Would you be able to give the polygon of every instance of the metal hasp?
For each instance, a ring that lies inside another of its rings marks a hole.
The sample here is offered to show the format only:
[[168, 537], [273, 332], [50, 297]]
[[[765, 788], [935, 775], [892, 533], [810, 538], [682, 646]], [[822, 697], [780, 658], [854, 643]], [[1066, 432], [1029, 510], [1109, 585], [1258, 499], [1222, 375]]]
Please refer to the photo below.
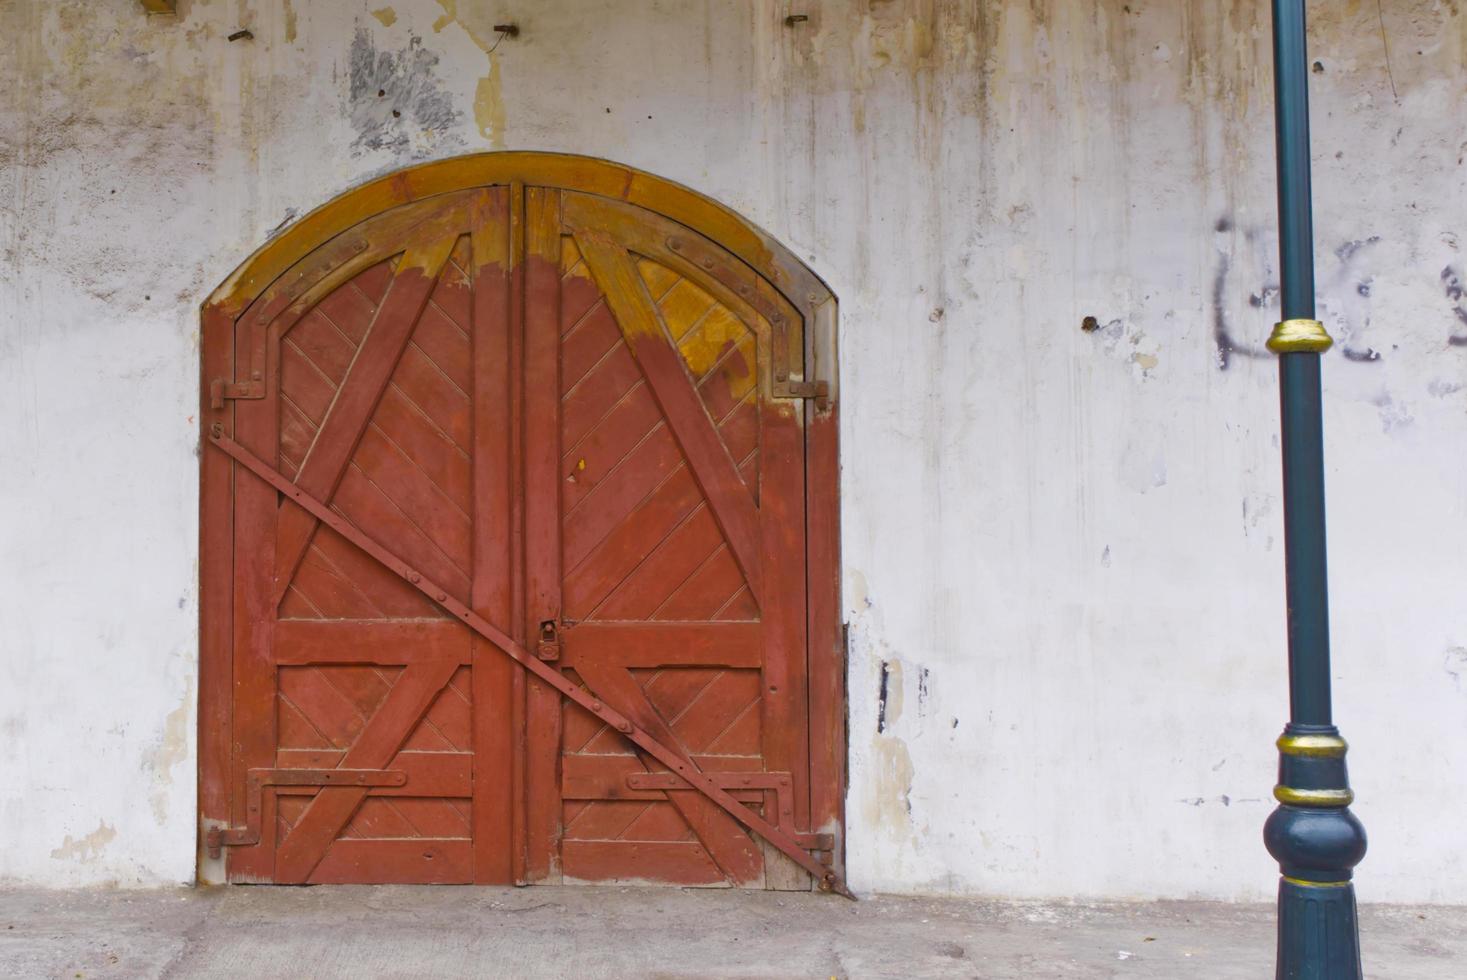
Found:
[[1264, 825], [1265, 844], [1280, 866], [1276, 976], [1279, 980], [1356, 980], [1362, 976], [1352, 870], [1367, 850], [1364, 828], [1347, 807], [1352, 800], [1345, 767], [1346, 743], [1332, 722], [1329, 649], [1320, 368], [1320, 356], [1332, 342], [1315, 315], [1304, 0], [1273, 0], [1276, 136], [1282, 316], [1267, 344], [1279, 357], [1290, 696], [1290, 720], [1279, 740], [1279, 780], [1273, 794], [1280, 804]]

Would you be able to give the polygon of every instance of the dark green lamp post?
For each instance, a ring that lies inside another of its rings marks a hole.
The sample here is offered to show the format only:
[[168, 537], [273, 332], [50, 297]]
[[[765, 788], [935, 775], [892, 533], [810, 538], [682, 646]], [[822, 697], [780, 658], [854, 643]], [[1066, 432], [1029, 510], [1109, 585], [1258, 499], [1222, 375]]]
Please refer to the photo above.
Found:
[[1352, 798], [1345, 767], [1346, 743], [1332, 722], [1326, 563], [1320, 357], [1333, 343], [1315, 315], [1304, 0], [1273, 0], [1277, 161], [1282, 315], [1267, 344], [1279, 357], [1291, 720], [1278, 740], [1279, 778], [1274, 794], [1279, 803], [1263, 830], [1268, 851], [1280, 864], [1277, 980], [1360, 980], [1361, 968], [1352, 870], [1366, 852], [1365, 830], [1348, 808]]

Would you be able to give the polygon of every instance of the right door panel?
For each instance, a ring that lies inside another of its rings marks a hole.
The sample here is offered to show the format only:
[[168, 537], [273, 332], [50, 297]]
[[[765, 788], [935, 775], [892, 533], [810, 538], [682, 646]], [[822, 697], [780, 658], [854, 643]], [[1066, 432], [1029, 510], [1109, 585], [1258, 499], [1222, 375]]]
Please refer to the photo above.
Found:
[[[752, 271], [709, 241], [649, 212], [603, 198], [547, 193], [527, 224], [558, 276], [557, 481], [558, 596], [548, 596], [546, 623], [560, 643], [561, 665], [596, 695], [687, 755], [771, 821], [792, 830], [809, 826], [808, 731], [805, 650], [804, 458], [801, 402], [772, 397], [776, 349], [789, 350], [774, 328], [798, 319]], [[561, 707], [560, 868], [567, 879], [803, 888], [809, 879], [700, 794], [656, 777], [663, 767], [577, 705]], [[527, 336], [527, 375], [534, 384], [536, 339]], [[528, 427], [536, 430], [535, 405], [551, 405], [530, 397]]]

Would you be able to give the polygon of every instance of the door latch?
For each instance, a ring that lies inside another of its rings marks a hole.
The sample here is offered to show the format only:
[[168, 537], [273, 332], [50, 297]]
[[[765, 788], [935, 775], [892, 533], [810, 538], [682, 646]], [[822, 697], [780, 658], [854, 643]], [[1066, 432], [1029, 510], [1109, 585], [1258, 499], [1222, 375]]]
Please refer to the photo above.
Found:
[[560, 658], [561, 648], [557, 622], [553, 620], [546, 620], [541, 623], [539, 637], [536, 652], [539, 659], [543, 661], [555, 661]]

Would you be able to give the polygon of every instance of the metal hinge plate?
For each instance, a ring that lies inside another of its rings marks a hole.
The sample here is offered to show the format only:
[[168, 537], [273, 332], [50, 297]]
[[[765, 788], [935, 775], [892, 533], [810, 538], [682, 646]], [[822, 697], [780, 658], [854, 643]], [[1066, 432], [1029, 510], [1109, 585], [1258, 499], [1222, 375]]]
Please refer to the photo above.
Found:
[[400, 770], [347, 769], [276, 769], [264, 768], [248, 770], [246, 826], [227, 828], [217, 827], [207, 830], [205, 843], [210, 859], [218, 859], [223, 846], [248, 846], [260, 843], [264, 786], [314, 786], [399, 787], [407, 784], [407, 772]]
[[210, 382], [210, 404], [212, 409], [218, 410], [223, 408], [226, 399], [263, 399], [265, 395], [265, 386], [263, 380], [258, 379], [247, 382], [227, 382], [222, 378], [216, 378]]
[[829, 382], [822, 380], [814, 381], [787, 381], [783, 383], [783, 390], [776, 393], [792, 398], [814, 399], [822, 411], [828, 406], [829, 398]]

